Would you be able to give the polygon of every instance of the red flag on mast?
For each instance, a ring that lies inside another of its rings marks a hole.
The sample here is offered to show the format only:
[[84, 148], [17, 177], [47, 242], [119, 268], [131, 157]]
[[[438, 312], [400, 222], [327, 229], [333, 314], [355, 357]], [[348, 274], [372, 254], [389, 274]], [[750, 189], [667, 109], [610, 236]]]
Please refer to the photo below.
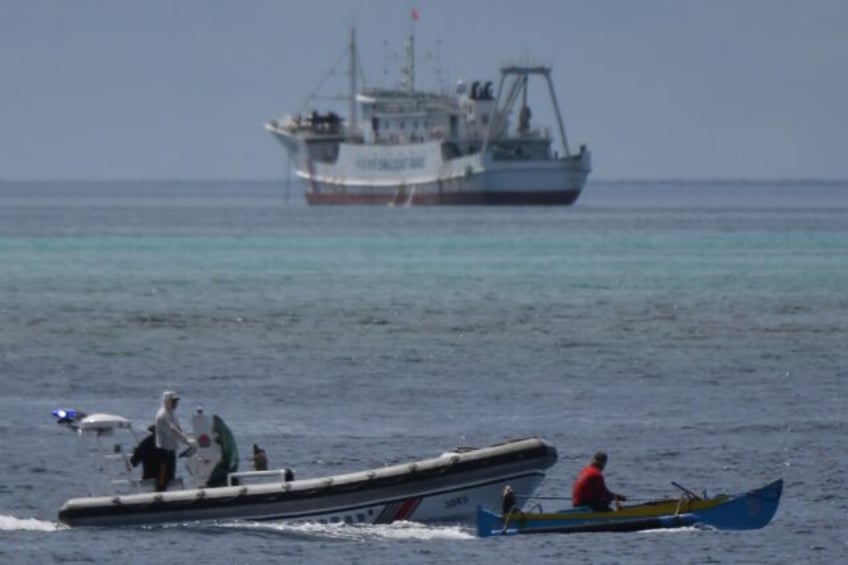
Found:
[[413, 20], [418, 20], [420, 16], [419, 12], [418, 11], [415, 7], [412, 7], [411, 10], [411, 16]]

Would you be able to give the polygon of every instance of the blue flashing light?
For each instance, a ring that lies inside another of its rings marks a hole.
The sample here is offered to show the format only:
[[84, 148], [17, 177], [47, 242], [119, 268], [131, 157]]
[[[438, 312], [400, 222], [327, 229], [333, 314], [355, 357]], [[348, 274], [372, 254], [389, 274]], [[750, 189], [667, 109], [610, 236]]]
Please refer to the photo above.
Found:
[[75, 420], [77, 417], [77, 411], [73, 409], [67, 409], [57, 408], [52, 411], [52, 415], [56, 418], [61, 421], [70, 420]]

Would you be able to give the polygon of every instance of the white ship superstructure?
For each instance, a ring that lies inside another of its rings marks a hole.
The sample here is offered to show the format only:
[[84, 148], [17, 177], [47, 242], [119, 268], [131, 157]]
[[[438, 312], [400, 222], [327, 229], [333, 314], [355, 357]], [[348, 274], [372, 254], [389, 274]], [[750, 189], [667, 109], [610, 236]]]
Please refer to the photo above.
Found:
[[[298, 115], [268, 122], [265, 127], [285, 145], [295, 174], [306, 182], [306, 199], [311, 204], [368, 204], [393, 205], [440, 204], [531, 204], [570, 205], [579, 197], [591, 168], [591, 156], [585, 146], [571, 153], [551, 77], [549, 65], [503, 65], [497, 86], [492, 82], [458, 83], [454, 96], [415, 90], [413, 70], [403, 89], [370, 88], [356, 91], [356, 41], [352, 31], [350, 45], [351, 107], [348, 121], [333, 112]], [[533, 126], [527, 93], [530, 81], [545, 84], [557, 122], [555, 130]], [[408, 49], [408, 69], [414, 69], [413, 49]], [[562, 154], [555, 150], [553, 133], [558, 134]]]

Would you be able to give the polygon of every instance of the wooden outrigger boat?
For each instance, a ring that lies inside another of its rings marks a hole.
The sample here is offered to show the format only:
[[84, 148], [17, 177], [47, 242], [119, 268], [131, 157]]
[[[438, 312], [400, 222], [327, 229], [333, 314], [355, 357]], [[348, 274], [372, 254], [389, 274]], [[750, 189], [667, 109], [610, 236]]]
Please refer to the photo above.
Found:
[[723, 494], [708, 498], [701, 497], [675, 483], [683, 492], [679, 499], [667, 499], [632, 505], [622, 506], [613, 511], [599, 512], [584, 507], [580, 507], [551, 513], [514, 511], [505, 515], [496, 513], [479, 506], [477, 510], [477, 534], [481, 537], [522, 534], [541, 533], [631, 532], [636, 531], [701, 526], [724, 530], [746, 530], [762, 528], [770, 522], [778, 507], [784, 481], [778, 480], [763, 487], [737, 495]]

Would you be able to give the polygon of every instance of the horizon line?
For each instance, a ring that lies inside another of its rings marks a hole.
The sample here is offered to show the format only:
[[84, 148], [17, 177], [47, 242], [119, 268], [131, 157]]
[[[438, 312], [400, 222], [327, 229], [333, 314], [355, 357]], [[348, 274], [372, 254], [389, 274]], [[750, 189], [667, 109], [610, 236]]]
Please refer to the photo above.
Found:
[[[677, 182], [694, 183], [741, 183], [754, 184], [777, 183], [798, 183], [839, 184], [848, 183], [848, 178], [812, 177], [729, 177], [653, 177], [587, 178], [587, 184], [594, 183], [622, 184], [629, 183], [673, 183]], [[104, 184], [109, 183], [213, 183], [217, 184], [232, 183], [286, 183], [287, 179], [235, 177], [227, 178], [189, 178], [185, 177], [109, 178], [57, 177], [55, 178], [0, 178], [0, 183], [44, 183], [63, 182]], [[302, 179], [293, 178], [290, 180], [296, 183]]]

